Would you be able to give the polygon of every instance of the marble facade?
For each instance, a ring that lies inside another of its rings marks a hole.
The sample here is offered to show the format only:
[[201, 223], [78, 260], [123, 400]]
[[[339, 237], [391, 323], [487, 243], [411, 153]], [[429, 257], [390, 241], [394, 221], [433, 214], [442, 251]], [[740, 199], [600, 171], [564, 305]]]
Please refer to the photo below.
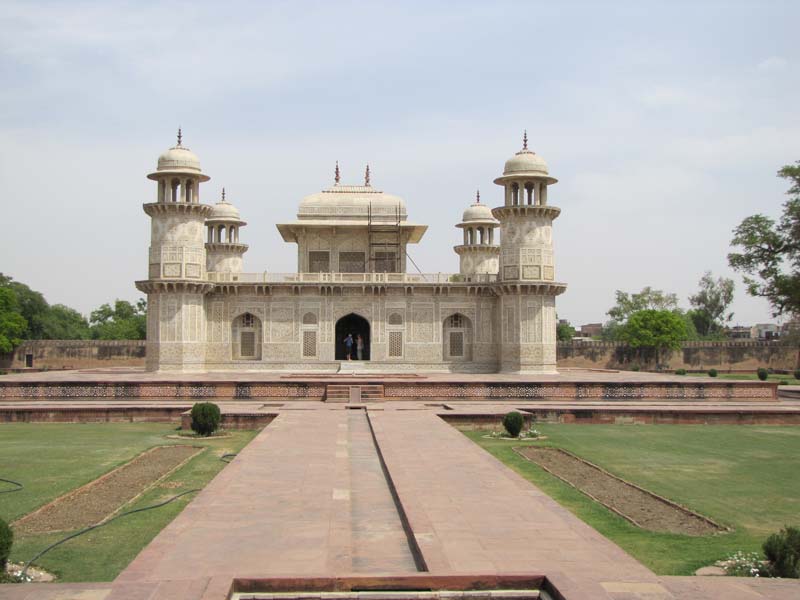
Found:
[[[428, 227], [410, 222], [404, 200], [372, 187], [368, 167], [363, 185], [342, 185], [337, 164], [334, 186], [301, 200], [296, 221], [276, 225], [284, 241], [298, 245], [296, 273], [243, 272], [243, 256], [249, 246], [240, 241], [240, 228], [246, 225], [236, 208], [224, 197], [214, 205], [200, 204], [200, 184], [208, 181], [195, 154], [182, 145], [180, 137], [177, 145], [159, 156], [157, 170], [147, 176], [157, 183], [156, 200], [143, 206], [152, 221], [147, 279], [135, 283], [148, 297], [147, 370], [168, 371], [241, 370], [306, 371], [337, 371], [343, 366], [374, 372], [418, 371], [555, 373], [556, 369], [556, 298], [567, 286], [556, 281], [551, 224], [561, 210], [547, 204], [547, 187], [555, 183], [542, 157], [527, 149], [527, 136], [522, 149], [509, 159], [496, 183], [504, 188], [504, 205], [491, 209], [477, 200], [465, 210], [459, 227], [464, 241], [454, 248], [460, 262], [458, 274], [408, 273], [406, 246], [419, 243]], [[354, 363], [343, 360], [345, 334], [363, 334], [365, 360]]]

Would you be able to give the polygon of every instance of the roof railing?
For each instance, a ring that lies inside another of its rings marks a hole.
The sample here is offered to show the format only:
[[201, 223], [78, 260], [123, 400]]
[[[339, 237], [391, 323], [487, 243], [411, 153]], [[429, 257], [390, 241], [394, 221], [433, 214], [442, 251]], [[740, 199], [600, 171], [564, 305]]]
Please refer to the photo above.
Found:
[[419, 284], [432, 283], [436, 284], [455, 283], [491, 283], [497, 280], [497, 274], [488, 274], [466, 275], [447, 273], [391, 273], [387, 272], [361, 273], [277, 273], [270, 272], [251, 273], [208, 272], [208, 280], [215, 283], [260, 283], [271, 284], [275, 283], [366, 284]]

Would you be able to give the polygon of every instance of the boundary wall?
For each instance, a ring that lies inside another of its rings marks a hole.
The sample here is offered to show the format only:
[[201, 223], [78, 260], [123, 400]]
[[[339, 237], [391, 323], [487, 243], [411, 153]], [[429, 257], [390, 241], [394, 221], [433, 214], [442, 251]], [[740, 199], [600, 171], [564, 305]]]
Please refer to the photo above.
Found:
[[[144, 367], [145, 340], [106, 341], [102, 340], [34, 340], [24, 342], [11, 354], [0, 355], [0, 369], [13, 370], [27, 369], [28, 360], [32, 369], [54, 370], [103, 368], [121, 366]], [[733, 340], [721, 342], [685, 342], [680, 351], [673, 351], [662, 357], [661, 362], [670, 370], [704, 371], [713, 368], [723, 371], [753, 371], [759, 367], [790, 371], [800, 367], [800, 348], [777, 341], [748, 341]], [[557, 367], [619, 369], [629, 369], [637, 363], [644, 369], [652, 366], [652, 359], [616, 343], [595, 341], [589, 342], [559, 342], [557, 346]]]

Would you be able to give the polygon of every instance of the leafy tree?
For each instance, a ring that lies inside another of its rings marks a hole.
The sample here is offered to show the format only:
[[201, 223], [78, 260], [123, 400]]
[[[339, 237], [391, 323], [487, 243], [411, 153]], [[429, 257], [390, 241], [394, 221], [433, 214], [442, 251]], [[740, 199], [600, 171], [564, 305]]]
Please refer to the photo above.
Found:
[[49, 306], [42, 294], [33, 290], [23, 283], [14, 280], [10, 277], [0, 274], [0, 286], [10, 288], [16, 296], [20, 313], [24, 318], [26, 322], [26, 329], [23, 335], [23, 339], [43, 339], [44, 335], [44, 322]]
[[27, 328], [27, 323], [24, 317], [20, 313], [18, 301], [15, 292], [9, 287], [0, 287], [0, 352], [7, 353], [12, 351], [24, 338], [24, 334]]
[[559, 322], [556, 329], [557, 337], [557, 341], [570, 341], [574, 336], [576, 332], [575, 328], [571, 326], [568, 322]]
[[666, 293], [661, 290], [655, 290], [648, 286], [644, 288], [638, 293], [629, 294], [620, 290], [616, 290], [616, 304], [607, 313], [614, 322], [621, 323], [625, 323], [633, 313], [644, 310], [666, 310], [673, 311], [678, 309], [678, 299], [676, 294], [672, 293]]
[[107, 303], [102, 305], [90, 314], [91, 334], [92, 339], [111, 340], [125, 340], [146, 339], [146, 301], [142, 298], [134, 305], [127, 301], [116, 299], [113, 308]]
[[658, 366], [661, 353], [667, 350], [676, 350], [680, 348], [682, 342], [687, 336], [686, 322], [680, 314], [670, 310], [664, 310], [644, 309], [631, 314], [626, 323], [621, 327], [619, 339], [634, 348], [652, 350], [655, 354], [656, 365]]
[[87, 320], [75, 310], [63, 305], [49, 305], [42, 294], [32, 289], [26, 285], [0, 273], [0, 287], [11, 290], [17, 299], [18, 311], [26, 322], [25, 330], [21, 337], [25, 339], [89, 339], [89, 328]]
[[706, 336], [720, 332], [726, 323], [730, 322], [733, 316], [732, 312], [726, 313], [733, 299], [734, 289], [734, 283], [732, 279], [720, 277], [715, 280], [708, 270], [699, 281], [699, 288], [698, 293], [689, 297], [690, 303], [694, 309], [688, 313], [699, 335]]
[[783, 213], [778, 223], [771, 218], [759, 213], [746, 218], [734, 229], [731, 245], [742, 251], [728, 253], [728, 262], [733, 269], [743, 273], [748, 295], [766, 298], [772, 307], [774, 317], [785, 314], [800, 315], [800, 160], [794, 165], [786, 165], [779, 170], [777, 176], [789, 180], [791, 186], [787, 193], [791, 197], [783, 204]]
[[43, 320], [43, 339], [57, 339], [61, 340], [84, 339], [90, 339], [90, 334], [89, 323], [85, 317], [75, 310], [62, 304], [57, 304], [49, 307], [49, 309]]

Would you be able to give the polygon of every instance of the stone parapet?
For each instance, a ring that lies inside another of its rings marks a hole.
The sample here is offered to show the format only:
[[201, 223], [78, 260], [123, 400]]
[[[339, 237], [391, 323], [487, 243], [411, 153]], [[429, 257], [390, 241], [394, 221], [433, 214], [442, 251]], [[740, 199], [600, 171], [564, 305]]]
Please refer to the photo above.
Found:
[[[583, 381], [482, 381], [465, 374], [463, 380], [420, 381], [367, 375], [349, 380], [337, 379], [336, 384], [369, 385], [382, 384], [385, 400], [445, 400], [449, 402], [486, 400], [510, 401], [551, 400], [602, 401], [622, 402], [645, 400], [685, 401], [690, 404], [710, 400], [719, 402], [756, 401], [771, 402], [777, 399], [777, 384], [770, 382], [719, 380], [688, 378], [684, 381], [611, 381], [587, 379]], [[213, 380], [185, 381], [145, 381], [105, 380], [99, 374], [96, 381], [26, 381], [0, 380], [0, 400], [51, 400], [66, 401], [80, 399], [128, 400], [137, 399], [169, 402], [179, 400], [218, 400], [261, 401], [265, 399], [320, 401], [324, 399], [329, 380], [314, 380], [314, 374], [300, 380], [254, 381]]]

